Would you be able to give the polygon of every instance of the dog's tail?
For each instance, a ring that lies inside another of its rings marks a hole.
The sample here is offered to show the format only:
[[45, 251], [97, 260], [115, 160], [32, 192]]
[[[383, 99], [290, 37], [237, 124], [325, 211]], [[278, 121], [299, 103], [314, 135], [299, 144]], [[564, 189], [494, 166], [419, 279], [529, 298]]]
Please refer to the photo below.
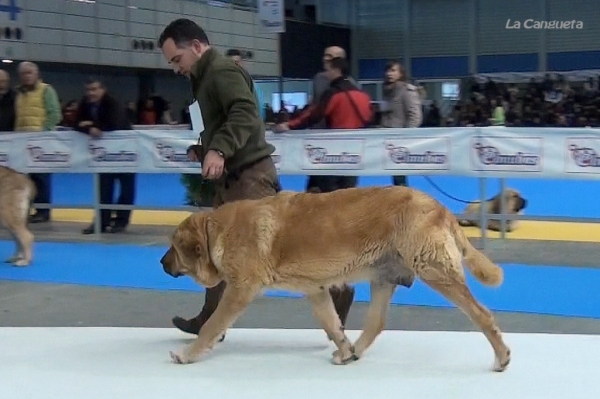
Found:
[[467, 267], [477, 280], [486, 285], [491, 286], [498, 286], [502, 284], [504, 277], [503, 269], [494, 263], [485, 255], [474, 247], [470, 242], [459, 225], [458, 221], [453, 220], [451, 224], [451, 231], [456, 243], [462, 254]]

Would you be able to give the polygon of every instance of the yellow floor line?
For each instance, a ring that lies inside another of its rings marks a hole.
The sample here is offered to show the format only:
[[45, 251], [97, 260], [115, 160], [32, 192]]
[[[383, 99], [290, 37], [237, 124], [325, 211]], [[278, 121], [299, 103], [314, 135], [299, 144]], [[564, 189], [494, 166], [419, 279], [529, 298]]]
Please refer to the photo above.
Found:
[[[553, 222], [543, 221], [521, 221], [517, 230], [506, 234], [506, 239], [552, 240], [550, 241], [566, 241], [583, 242], [600, 243], [600, 224], [596, 223]], [[480, 229], [473, 227], [465, 227], [464, 230], [467, 236], [473, 238], [480, 238]], [[492, 238], [500, 238], [500, 233], [494, 232], [488, 232], [486, 236]]]
[[[143, 211], [132, 211], [131, 223], [134, 225], [155, 225], [176, 226], [188, 216], [192, 213], [184, 211], [156, 211], [147, 210]], [[94, 211], [85, 209], [57, 209], [52, 211], [52, 220], [62, 222], [92, 222]]]
[[[553, 222], [531, 221], [521, 221], [519, 227], [516, 231], [506, 234], [506, 239], [520, 239], [566, 241], [600, 243], [600, 224], [592, 223]], [[159, 211], [141, 210], [132, 212], [132, 225], [153, 225], [176, 226], [191, 213], [184, 211]], [[52, 211], [52, 217], [53, 221], [70, 222], [91, 222], [93, 215], [93, 210], [75, 209], [57, 209]], [[464, 231], [469, 238], [480, 238], [480, 229], [473, 227], [465, 227]], [[500, 233], [488, 232], [487, 237], [492, 238], [500, 238]]]

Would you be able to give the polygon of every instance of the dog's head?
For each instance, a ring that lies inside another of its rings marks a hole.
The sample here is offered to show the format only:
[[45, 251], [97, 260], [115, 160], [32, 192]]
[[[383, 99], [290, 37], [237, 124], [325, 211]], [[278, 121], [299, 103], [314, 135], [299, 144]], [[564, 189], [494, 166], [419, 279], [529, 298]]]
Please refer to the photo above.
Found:
[[195, 213], [186, 218], [176, 229], [171, 238], [171, 245], [160, 261], [164, 271], [172, 277], [189, 276], [204, 286], [210, 288], [219, 284], [222, 280], [210, 257], [209, 248], [210, 218], [204, 213]]
[[[504, 198], [505, 213], [517, 213], [522, 210], [526, 208], [527, 204], [527, 200], [516, 190], [512, 189], [505, 189], [502, 194]], [[497, 214], [501, 214], [501, 196], [497, 195], [493, 200], [492, 213]]]

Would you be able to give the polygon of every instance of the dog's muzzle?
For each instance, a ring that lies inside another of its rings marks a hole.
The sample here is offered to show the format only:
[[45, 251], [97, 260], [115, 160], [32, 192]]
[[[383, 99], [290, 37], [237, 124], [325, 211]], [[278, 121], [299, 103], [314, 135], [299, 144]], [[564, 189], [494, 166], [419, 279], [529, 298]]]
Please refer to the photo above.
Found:
[[182, 275], [180, 273], [176, 273], [174, 272], [168, 267], [166, 259], [167, 255], [166, 253], [161, 259], [160, 262], [162, 264], [164, 272], [169, 275], [175, 278], [179, 277]]
[[520, 210], [522, 210], [526, 208], [527, 206], [527, 200], [523, 198], [521, 198], [521, 203]]

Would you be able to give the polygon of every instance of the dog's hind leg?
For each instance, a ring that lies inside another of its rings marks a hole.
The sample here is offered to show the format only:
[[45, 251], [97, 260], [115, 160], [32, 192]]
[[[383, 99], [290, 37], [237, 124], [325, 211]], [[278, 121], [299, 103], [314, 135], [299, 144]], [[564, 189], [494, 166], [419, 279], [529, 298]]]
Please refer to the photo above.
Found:
[[397, 286], [386, 282], [372, 281], [370, 286], [371, 294], [371, 298], [363, 330], [361, 334], [354, 345], [354, 353], [359, 359], [372, 344], [384, 328], [392, 296]]
[[16, 266], [27, 266], [31, 263], [32, 257], [32, 250], [34, 239], [33, 234], [24, 226], [20, 226], [15, 229], [14, 234], [18, 243], [19, 251], [11, 263], [12, 263]]
[[330, 293], [328, 289], [324, 288], [319, 291], [320, 292], [308, 294], [307, 297], [312, 306], [314, 316], [318, 320], [329, 337], [335, 344], [338, 348], [333, 354], [332, 362], [339, 365], [346, 364], [356, 360], [353, 353], [351, 343], [345, 334], [340, 318], [337, 313]]
[[238, 287], [235, 283], [228, 282], [222, 297], [214, 312], [202, 327], [197, 337], [191, 345], [181, 354], [170, 353], [173, 362], [179, 364], [186, 364], [195, 362], [203, 353], [211, 349], [219, 339], [234, 323], [252, 301], [256, 295], [260, 291], [260, 287], [253, 287], [247, 282], [243, 283], [243, 288]]
[[[21, 251], [21, 249], [18, 241], [17, 241], [12, 229], [9, 227], [9, 223], [11, 223], [11, 219], [13, 216], [9, 209], [0, 207], [0, 224], [6, 227], [13, 240], [15, 243], [16, 249], [15, 254], [11, 257], [5, 260], [6, 263], [12, 263], [18, 259], [18, 255]], [[5, 198], [3, 195], [0, 199], [0, 203], [6, 202]]]
[[17, 206], [0, 211], [3, 214], [0, 217], [15, 240], [17, 250], [14, 256], [7, 261], [17, 266], [26, 266], [30, 264], [32, 257], [32, 249], [34, 237], [30, 230], [27, 227], [27, 222], [29, 210], [29, 190], [19, 190], [14, 192], [7, 202]]
[[423, 281], [440, 293], [464, 312], [482, 331], [492, 346], [495, 353], [495, 361], [493, 370], [499, 372], [505, 370], [509, 364], [511, 359], [511, 352], [503, 340], [501, 332], [494, 319], [490, 311], [476, 300], [465, 283], [464, 276], [456, 274], [452, 271], [445, 265], [431, 265], [431, 269], [425, 268], [421, 274]]
[[14, 263], [20, 259], [22, 251], [20, 244], [17, 238], [13, 232], [9, 229], [10, 236], [11, 236], [13, 241], [15, 244], [15, 251], [14, 255], [10, 257], [5, 260], [5, 263]]
[[26, 224], [27, 220], [26, 216], [22, 217], [20, 214], [14, 213], [13, 207], [7, 207], [9, 208], [0, 209], [0, 220], [5, 227], [6, 227], [13, 239], [16, 247], [14, 255], [6, 260], [7, 263], [11, 263], [17, 266], [24, 266], [28, 265], [31, 259], [31, 248], [33, 241], [33, 234], [27, 229]]

